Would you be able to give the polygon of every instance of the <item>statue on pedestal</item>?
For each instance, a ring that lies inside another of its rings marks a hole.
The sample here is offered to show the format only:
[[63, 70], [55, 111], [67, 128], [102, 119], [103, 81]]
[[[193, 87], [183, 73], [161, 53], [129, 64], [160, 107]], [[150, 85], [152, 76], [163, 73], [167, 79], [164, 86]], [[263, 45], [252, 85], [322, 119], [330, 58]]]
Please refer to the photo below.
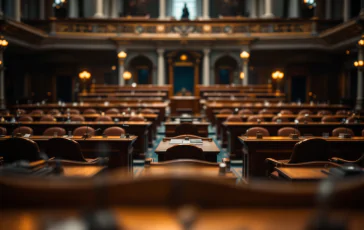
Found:
[[184, 7], [182, 11], [182, 15], [181, 19], [189, 19], [189, 11], [187, 7], [187, 5], [185, 2]]

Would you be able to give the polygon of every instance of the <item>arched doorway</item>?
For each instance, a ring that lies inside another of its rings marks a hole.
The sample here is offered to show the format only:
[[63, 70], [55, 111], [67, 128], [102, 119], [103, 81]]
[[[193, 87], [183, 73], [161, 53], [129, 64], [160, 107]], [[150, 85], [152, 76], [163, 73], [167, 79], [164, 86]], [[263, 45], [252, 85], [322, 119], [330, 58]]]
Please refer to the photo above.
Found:
[[216, 61], [214, 66], [216, 67], [214, 68], [215, 74], [215, 83], [218, 84], [229, 84], [234, 83], [234, 78], [237, 73], [238, 73], [238, 64], [234, 58], [228, 55], [226, 55], [221, 57]]
[[139, 55], [130, 60], [127, 70], [131, 72], [132, 74], [132, 79], [128, 81], [130, 82], [128, 83], [134, 82], [138, 84], [152, 84], [152, 78], [153, 64], [151, 60], [147, 57], [142, 55]]

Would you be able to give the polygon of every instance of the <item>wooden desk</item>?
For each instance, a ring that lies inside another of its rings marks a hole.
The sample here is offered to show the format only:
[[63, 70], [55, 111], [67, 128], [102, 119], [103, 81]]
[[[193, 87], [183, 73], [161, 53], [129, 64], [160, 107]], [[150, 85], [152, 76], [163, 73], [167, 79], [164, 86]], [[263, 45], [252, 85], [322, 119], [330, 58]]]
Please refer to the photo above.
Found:
[[[110, 137], [105, 138], [101, 136], [94, 136], [90, 138], [85, 139], [79, 136], [75, 136], [70, 139], [77, 141], [80, 144], [83, 155], [87, 158], [95, 158], [100, 156], [100, 154], [103, 150], [107, 150], [106, 154], [109, 156], [108, 168], [115, 168], [124, 167], [132, 169], [133, 164], [132, 160], [133, 156], [133, 149], [132, 145], [136, 143], [137, 137], [135, 136], [130, 136], [130, 138]], [[39, 136], [33, 136], [29, 138], [36, 142], [42, 152], [45, 152], [47, 141], [53, 137]], [[11, 136], [7, 136], [5, 137], [0, 137], [0, 141], [3, 141]], [[70, 173], [76, 172], [75, 169], [72, 171]]]
[[[180, 122], [166, 122], [164, 123], [165, 127], [165, 133], [166, 137], [171, 137], [175, 136], [175, 130], [177, 126], [181, 124]], [[198, 136], [204, 137], [208, 137], [208, 126], [211, 124], [208, 122], [193, 122], [191, 123], [197, 126], [199, 135]]]
[[[109, 127], [116, 126], [122, 127], [129, 134], [137, 136], [138, 138], [135, 143], [134, 148], [134, 153], [136, 157], [139, 155], [143, 155], [147, 152], [148, 148], [148, 130], [152, 123], [150, 122], [133, 122], [127, 121], [129, 122], [116, 122], [118, 123], [112, 122], [21, 122], [21, 125], [28, 126], [32, 128], [34, 132], [33, 134], [38, 136], [42, 135], [45, 130], [50, 127], [55, 127], [55, 126], [64, 128], [67, 132], [75, 130], [78, 127], [87, 125], [96, 129], [100, 128], [102, 131]], [[0, 126], [8, 129], [8, 133], [12, 133], [13, 130], [18, 127], [18, 123], [0, 122]]]
[[[243, 162], [243, 178], [248, 179], [251, 177], [266, 177], [266, 167], [265, 158], [273, 158], [278, 160], [289, 159], [292, 153], [295, 144], [304, 139], [294, 140], [288, 137], [265, 137], [262, 139], [257, 139], [254, 137], [248, 137], [248, 138], [239, 136], [238, 138], [239, 146], [235, 146], [240, 149], [238, 155], [240, 159], [243, 146], [245, 146], [247, 150], [242, 154]], [[330, 138], [325, 138], [329, 143], [332, 156], [350, 160], [356, 160], [361, 156], [364, 148], [364, 137], [354, 137], [350, 139], [345, 139], [334, 137], [328, 137]]]
[[332, 130], [338, 127], [346, 127], [352, 129], [356, 136], [361, 136], [361, 132], [364, 128], [364, 123], [356, 124], [351, 123], [343, 125], [344, 124], [334, 122], [326, 123], [316, 122], [306, 123], [308, 124], [301, 123], [297, 125], [292, 122], [284, 122], [280, 123], [270, 122], [262, 122], [259, 124], [255, 122], [224, 122], [223, 125], [226, 130], [227, 134], [227, 144], [228, 152], [233, 156], [241, 152], [241, 147], [239, 144], [239, 140], [236, 138], [245, 134], [246, 130], [252, 127], [261, 127], [266, 128], [269, 132], [271, 136], [276, 136], [279, 129], [285, 127], [292, 127], [297, 128], [300, 132], [302, 136], [306, 134], [310, 134], [314, 136], [320, 137], [324, 133], [329, 133], [331, 136]]
[[[206, 159], [206, 161], [213, 162], [217, 162], [217, 154], [221, 153], [220, 152], [220, 150], [217, 146], [214, 141], [211, 141], [203, 140], [203, 144], [201, 145], [195, 145], [198, 147], [202, 148], [204, 154]], [[176, 144], [172, 144], [168, 143], [171, 141], [167, 140], [162, 140], [157, 147], [155, 151], [155, 152], [158, 156], [158, 160], [159, 162], [164, 161], [164, 153], [165, 155], [167, 149], [175, 145]]]
[[327, 170], [327, 168], [319, 167], [276, 167], [275, 169], [278, 173], [280, 177], [290, 181], [315, 181], [325, 179], [329, 176], [327, 174], [321, 171], [323, 170]]
[[200, 97], [190, 96], [173, 96], [175, 97], [171, 97], [170, 101], [171, 113], [174, 114], [179, 114], [184, 113], [180, 111], [182, 110], [191, 110], [192, 115], [193, 114], [200, 113], [200, 102], [199, 104]]
[[97, 175], [106, 168], [102, 166], [63, 166], [64, 171], [63, 176], [70, 177], [93, 177]]

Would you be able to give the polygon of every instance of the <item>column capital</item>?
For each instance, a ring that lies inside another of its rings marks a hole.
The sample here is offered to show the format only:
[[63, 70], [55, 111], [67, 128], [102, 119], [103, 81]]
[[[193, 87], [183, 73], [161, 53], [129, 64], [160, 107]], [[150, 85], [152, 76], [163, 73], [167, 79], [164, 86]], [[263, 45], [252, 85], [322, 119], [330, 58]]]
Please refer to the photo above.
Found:
[[158, 48], [157, 51], [157, 52], [159, 55], [163, 55], [165, 51], [166, 50], [162, 48]]
[[211, 49], [209, 48], [205, 48], [203, 49], [204, 55], [208, 55], [211, 51]]

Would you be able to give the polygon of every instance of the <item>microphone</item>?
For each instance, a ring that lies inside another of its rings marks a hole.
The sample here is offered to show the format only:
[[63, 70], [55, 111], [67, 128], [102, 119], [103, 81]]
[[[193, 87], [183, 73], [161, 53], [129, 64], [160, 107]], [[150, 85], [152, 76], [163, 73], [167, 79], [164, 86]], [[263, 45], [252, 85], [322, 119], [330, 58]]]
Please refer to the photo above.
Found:
[[86, 125], [86, 130], [84, 134], [83, 135], [84, 140], [85, 140], [91, 136], [88, 132], [88, 125]]

